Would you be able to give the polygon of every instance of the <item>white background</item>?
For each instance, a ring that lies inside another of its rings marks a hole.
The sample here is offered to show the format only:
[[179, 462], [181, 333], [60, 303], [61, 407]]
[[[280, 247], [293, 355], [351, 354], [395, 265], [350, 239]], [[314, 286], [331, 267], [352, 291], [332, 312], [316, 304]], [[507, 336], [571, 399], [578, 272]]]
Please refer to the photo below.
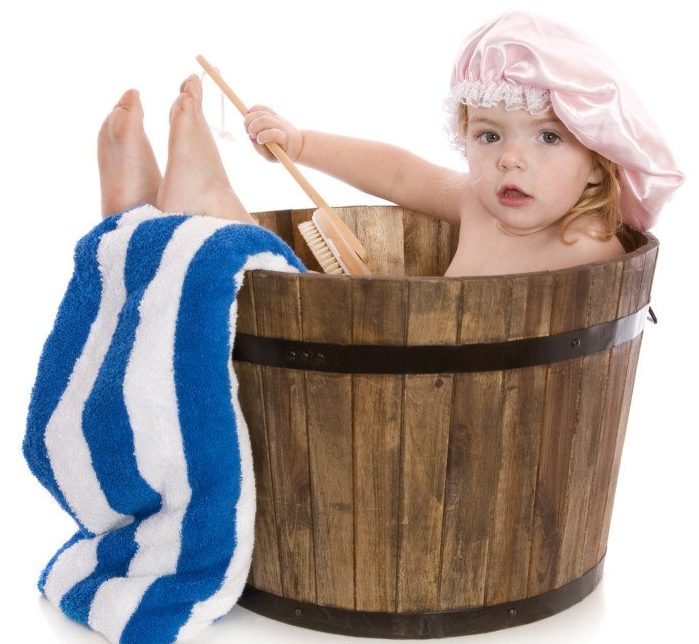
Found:
[[[688, 179], [665, 210], [654, 232], [662, 242], [652, 302], [661, 323], [646, 328], [627, 435], [603, 583], [578, 606], [541, 622], [505, 631], [456, 639], [473, 643], [697, 641], [695, 620], [698, 570], [695, 524], [697, 481], [696, 373], [698, 356], [694, 228], [696, 219], [697, 126], [694, 71], [699, 57], [697, 31], [687, 2], [668, 0], [661, 2], [453, 2], [309, 2], [81, 2], [76, 1], [5, 3], [0, 11], [0, 148], [1, 170], [0, 277], [2, 281], [0, 472], [3, 511], [0, 579], [3, 642], [100, 642], [102, 638], [69, 621], [39, 596], [35, 583], [41, 568], [74, 530], [72, 522], [30, 474], [21, 455], [26, 409], [39, 355], [72, 269], [73, 243], [98, 221], [100, 203], [95, 140], [101, 122], [125, 89], [138, 87], [146, 110], [145, 125], [163, 170], [166, 160], [169, 108], [182, 79], [199, 69], [193, 58], [200, 52], [217, 66], [244, 102], [268, 104], [299, 126], [392, 142], [443, 165], [463, 169], [463, 161], [450, 149], [443, 131], [442, 98], [447, 94], [453, 56], [465, 35], [511, 6], [527, 8], [575, 26], [619, 63], [659, 124]], [[250, 211], [311, 205], [279, 164], [270, 164], [255, 154], [242, 129], [238, 113], [229, 108], [227, 120], [238, 141], [219, 145], [233, 185]], [[227, 617], [209, 629], [197, 642], [313, 642], [356, 641], [279, 624], [236, 607]], [[381, 203], [331, 179], [307, 170], [307, 176], [332, 205]], [[218, 94], [208, 85], [207, 115], [212, 123], [218, 120]]]

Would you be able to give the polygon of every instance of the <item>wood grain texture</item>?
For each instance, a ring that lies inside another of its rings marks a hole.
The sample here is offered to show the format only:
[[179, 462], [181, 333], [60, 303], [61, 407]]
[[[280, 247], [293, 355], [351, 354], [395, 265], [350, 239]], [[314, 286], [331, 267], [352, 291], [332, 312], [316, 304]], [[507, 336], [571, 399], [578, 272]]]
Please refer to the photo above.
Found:
[[[566, 518], [566, 503], [571, 461], [571, 452], [579, 403], [583, 362], [583, 358], [552, 364], [548, 369], [539, 455], [539, 465], [533, 523], [533, 535], [527, 595], [533, 596], [555, 587], [557, 577]], [[550, 332], [554, 334], [585, 327], [589, 309], [593, 280], [589, 271], [567, 271], [554, 275]]]
[[445, 280], [441, 278], [425, 278], [418, 280], [409, 281], [409, 300], [407, 314], [406, 332], [408, 345], [456, 344], [459, 332], [459, 313], [462, 288], [462, 281]]
[[[504, 372], [502, 421], [500, 425], [500, 457], [495, 490], [495, 510], [487, 566], [485, 605], [526, 598], [532, 535], [532, 524], [536, 487], [541, 426], [543, 419], [543, 404], [546, 384], [547, 368], [543, 366]], [[546, 336], [550, 327], [552, 288], [552, 277], [549, 273], [535, 276], [513, 278], [509, 304], [511, 312], [507, 336], [511, 339]]]
[[[307, 420], [311, 481], [317, 599], [317, 604], [353, 609], [355, 592], [353, 471], [352, 380], [351, 375], [308, 371], [304, 373], [308, 416]], [[347, 344], [351, 343], [352, 317], [351, 280], [346, 277], [336, 279], [317, 274], [300, 281], [301, 318], [303, 339], [310, 342], [319, 341]]]
[[[356, 228], [356, 236], [365, 248], [368, 257], [367, 263], [373, 275], [387, 275], [400, 276], [405, 275], [403, 209], [399, 208], [385, 209], [379, 212], [373, 207], [355, 207], [348, 213], [351, 217]], [[340, 208], [338, 215], [344, 214]]]
[[243, 362], [235, 362], [234, 365], [239, 383], [239, 395], [240, 405], [249, 429], [255, 476], [256, 496], [255, 538], [250, 583], [261, 589], [278, 594], [282, 593], [281, 574], [272, 472], [267, 437], [263, 387], [260, 367]]
[[[239, 386], [238, 393], [240, 405], [249, 431], [255, 476], [256, 494], [255, 543], [249, 583], [253, 583], [256, 587], [278, 594], [282, 592], [276, 516], [274, 506], [274, 493], [268, 444], [264, 402], [265, 398], [260, 366], [237, 361], [233, 363]], [[257, 335], [257, 325], [255, 317], [254, 280], [252, 274], [247, 274], [237, 298], [237, 332]]]
[[[585, 573], [582, 567], [582, 556], [587, 525], [587, 517], [592, 491], [592, 482], [602, 426], [602, 406], [600, 402], [605, 397], [611, 352], [607, 351], [585, 357], [582, 362], [582, 373], [578, 406], [572, 445], [566, 500], [566, 514], [564, 522], [559, 564], [556, 577], [556, 587], [560, 587]], [[587, 315], [586, 328], [616, 318], [623, 266], [623, 262], [619, 261], [596, 266], [591, 269], [591, 286]]]
[[[354, 374], [353, 381], [355, 516], [356, 610], [396, 611], [398, 570], [401, 433], [403, 418], [404, 377], [400, 375], [380, 375]], [[404, 344], [406, 339], [407, 284], [403, 279], [352, 280], [353, 314], [352, 318], [353, 344]]]
[[292, 221], [292, 210], [279, 210], [277, 211], [268, 211], [251, 214], [258, 222], [262, 226], [273, 232], [283, 239], [288, 245], [294, 248], [294, 233]]
[[439, 254], [434, 252], [439, 246], [440, 240], [440, 229], [439, 222], [430, 217], [404, 209], [403, 213], [404, 241], [404, 275], [409, 276], [432, 276], [443, 275], [444, 270], [440, 270], [439, 261]]
[[[400, 494], [400, 537], [399, 548], [397, 606], [399, 612], [411, 611], [436, 610], [439, 605], [440, 562], [446, 468], [450, 421], [449, 413], [453, 392], [453, 374], [405, 375], [403, 406], [403, 443], [401, 469], [403, 473]], [[426, 279], [410, 283], [409, 292], [407, 330], [407, 345], [455, 344], [458, 337], [458, 319], [461, 284], [440, 279]]]
[[354, 482], [355, 552], [356, 569], [355, 575], [356, 610], [394, 612], [396, 608], [396, 582], [397, 578], [401, 432], [403, 384], [400, 376], [380, 376], [356, 374], [353, 379], [354, 445]]
[[[273, 487], [275, 496], [275, 513], [278, 530], [278, 543], [281, 566], [282, 587], [285, 595], [307, 601], [316, 602], [315, 562], [313, 538], [313, 526], [307, 428], [307, 406], [303, 371], [261, 366]], [[257, 329], [260, 334], [273, 337], [284, 337], [301, 340], [299, 276], [255, 271], [254, 284]]]
[[[490, 547], [496, 495], [480, 492], [484, 490], [495, 490], [501, 454], [500, 440], [503, 388], [503, 372], [454, 374], [443, 527], [439, 607], [443, 609], [484, 605], [488, 552]], [[502, 340], [506, 338], [508, 326], [507, 303], [511, 295], [511, 280], [488, 278], [464, 281], [461, 301], [459, 343]]]

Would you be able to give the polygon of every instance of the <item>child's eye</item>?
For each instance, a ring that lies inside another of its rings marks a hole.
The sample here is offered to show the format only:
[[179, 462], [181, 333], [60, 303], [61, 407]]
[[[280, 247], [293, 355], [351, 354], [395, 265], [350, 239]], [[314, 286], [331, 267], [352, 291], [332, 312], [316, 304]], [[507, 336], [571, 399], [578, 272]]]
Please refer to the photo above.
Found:
[[475, 138], [479, 141], [483, 143], [491, 143], [495, 142], [499, 139], [499, 135], [493, 131], [483, 131], [476, 134]]
[[554, 132], [550, 131], [545, 131], [541, 133], [540, 138], [544, 143], [549, 144], [555, 144], [562, 139], [559, 135]]

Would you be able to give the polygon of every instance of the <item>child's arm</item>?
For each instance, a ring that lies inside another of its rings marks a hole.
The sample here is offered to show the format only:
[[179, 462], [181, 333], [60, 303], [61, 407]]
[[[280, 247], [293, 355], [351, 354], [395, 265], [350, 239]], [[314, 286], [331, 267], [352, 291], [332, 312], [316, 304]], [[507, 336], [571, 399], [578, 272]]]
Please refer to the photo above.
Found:
[[266, 107], [256, 106], [249, 111], [245, 124], [258, 152], [271, 161], [275, 159], [264, 144], [273, 141], [279, 144], [291, 158], [300, 163], [331, 175], [365, 192], [398, 204], [404, 207], [458, 224], [465, 199], [470, 189], [468, 175], [434, 165], [403, 149], [389, 144], [308, 130], [301, 131]]
[[378, 142], [307, 130], [303, 132], [303, 146], [298, 161], [303, 164], [322, 171], [350, 184], [362, 191], [410, 209], [458, 224], [460, 220], [460, 194], [466, 189], [467, 175], [434, 165], [400, 147]]

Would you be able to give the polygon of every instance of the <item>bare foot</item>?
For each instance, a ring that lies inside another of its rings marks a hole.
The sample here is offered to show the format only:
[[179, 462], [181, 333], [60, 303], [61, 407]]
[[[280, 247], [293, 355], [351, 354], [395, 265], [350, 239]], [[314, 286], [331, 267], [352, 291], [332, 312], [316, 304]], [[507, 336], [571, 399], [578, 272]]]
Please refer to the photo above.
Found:
[[158, 193], [157, 207], [166, 212], [182, 212], [198, 215], [208, 215], [251, 223], [255, 223], [254, 219], [249, 215], [233, 190], [227, 176], [214, 140], [202, 111], [202, 91], [201, 80], [193, 74], [183, 82], [180, 88], [181, 93], [175, 101], [170, 112], [169, 154], [165, 174]]
[[143, 111], [137, 90], [131, 88], [122, 97], [103, 123], [98, 136], [98, 160], [102, 198], [102, 213], [105, 217], [146, 203], [155, 204], [160, 183], [162, 179], [152, 148], [143, 128]]

